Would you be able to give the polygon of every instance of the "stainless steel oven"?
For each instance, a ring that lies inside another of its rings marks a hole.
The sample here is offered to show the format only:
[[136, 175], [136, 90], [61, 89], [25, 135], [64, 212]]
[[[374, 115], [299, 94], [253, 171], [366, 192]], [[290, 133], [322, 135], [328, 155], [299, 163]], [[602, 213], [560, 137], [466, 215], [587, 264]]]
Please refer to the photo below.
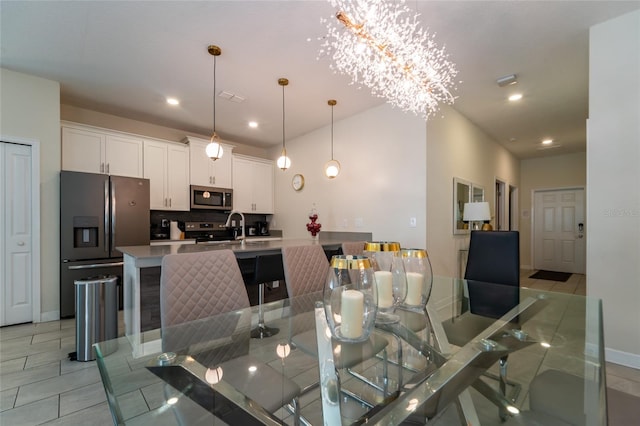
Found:
[[228, 211], [233, 209], [233, 189], [207, 187], [191, 185], [191, 209], [208, 209]]

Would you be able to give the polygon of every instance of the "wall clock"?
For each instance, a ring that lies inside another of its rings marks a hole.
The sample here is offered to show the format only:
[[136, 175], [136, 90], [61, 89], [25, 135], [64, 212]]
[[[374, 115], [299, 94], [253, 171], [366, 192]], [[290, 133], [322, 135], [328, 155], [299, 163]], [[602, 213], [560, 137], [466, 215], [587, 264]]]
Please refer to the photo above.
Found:
[[301, 174], [295, 174], [292, 179], [292, 186], [294, 190], [299, 191], [304, 187], [304, 176]]

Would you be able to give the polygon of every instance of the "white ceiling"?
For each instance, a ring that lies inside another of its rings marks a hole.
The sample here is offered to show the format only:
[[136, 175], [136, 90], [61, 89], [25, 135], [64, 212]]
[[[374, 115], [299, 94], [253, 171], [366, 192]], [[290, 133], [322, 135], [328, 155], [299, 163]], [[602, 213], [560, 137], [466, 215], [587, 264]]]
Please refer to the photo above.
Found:
[[[333, 19], [335, 11], [327, 1], [0, 1], [1, 34], [1, 67], [61, 82], [62, 103], [184, 130], [188, 133], [210, 134], [212, 128], [213, 60], [206, 50], [209, 43], [219, 45], [223, 51], [217, 62], [217, 88], [247, 98], [240, 104], [218, 98], [216, 106], [216, 128], [223, 139], [262, 147], [282, 143], [282, 89], [276, 82], [282, 76], [291, 80], [285, 91], [287, 140], [329, 124], [331, 112], [326, 100], [338, 99], [334, 112], [336, 121], [385, 101], [372, 97], [367, 89], [350, 85], [348, 77], [331, 73], [329, 57], [318, 58], [320, 40], [327, 32], [320, 18]], [[588, 113], [588, 27], [639, 8], [640, 1], [409, 1], [406, 5], [420, 13], [423, 24], [443, 43], [460, 72], [455, 108], [520, 158], [585, 151], [585, 123]], [[494, 80], [512, 72], [518, 75], [518, 85], [500, 89]], [[517, 88], [525, 97], [516, 105], [507, 103], [506, 95]], [[539, 142], [548, 136], [557, 141], [558, 148], [541, 150]], [[169, 107], [164, 97], [173, 95], [182, 101], [179, 107]], [[259, 121], [259, 129], [248, 129], [247, 120]]]

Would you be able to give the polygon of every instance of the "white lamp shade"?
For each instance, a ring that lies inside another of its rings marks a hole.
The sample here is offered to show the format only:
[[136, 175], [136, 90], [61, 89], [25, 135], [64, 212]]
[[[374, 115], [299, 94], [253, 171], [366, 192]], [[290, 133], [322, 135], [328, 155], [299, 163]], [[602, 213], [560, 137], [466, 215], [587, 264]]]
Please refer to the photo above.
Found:
[[280, 169], [285, 170], [291, 167], [291, 160], [285, 155], [281, 155], [277, 160], [277, 165]]
[[212, 140], [206, 147], [206, 153], [208, 157], [215, 161], [217, 159], [222, 157], [223, 155], [223, 150], [222, 146], [218, 143], [213, 141], [213, 137]]
[[332, 179], [336, 177], [340, 172], [340, 163], [336, 160], [329, 160], [325, 165], [325, 175], [330, 179]]
[[465, 203], [464, 206], [463, 221], [489, 221], [491, 218], [490, 208], [488, 202], [475, 202], [471, 203]]

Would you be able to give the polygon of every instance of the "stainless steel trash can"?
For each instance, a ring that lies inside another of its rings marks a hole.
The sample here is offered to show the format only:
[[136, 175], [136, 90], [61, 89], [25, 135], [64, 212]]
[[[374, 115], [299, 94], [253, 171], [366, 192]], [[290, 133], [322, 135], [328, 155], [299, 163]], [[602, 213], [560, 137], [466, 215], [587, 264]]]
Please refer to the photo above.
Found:
[[95, 351], [92, 345], [98, 342], [114, 339], [118, 337], [118, 301], [117, 276], [103, 275], [74, 281], [75, 286], [76, 316], [76, 360], [81, 361], [91, 361], [96, 359]]

